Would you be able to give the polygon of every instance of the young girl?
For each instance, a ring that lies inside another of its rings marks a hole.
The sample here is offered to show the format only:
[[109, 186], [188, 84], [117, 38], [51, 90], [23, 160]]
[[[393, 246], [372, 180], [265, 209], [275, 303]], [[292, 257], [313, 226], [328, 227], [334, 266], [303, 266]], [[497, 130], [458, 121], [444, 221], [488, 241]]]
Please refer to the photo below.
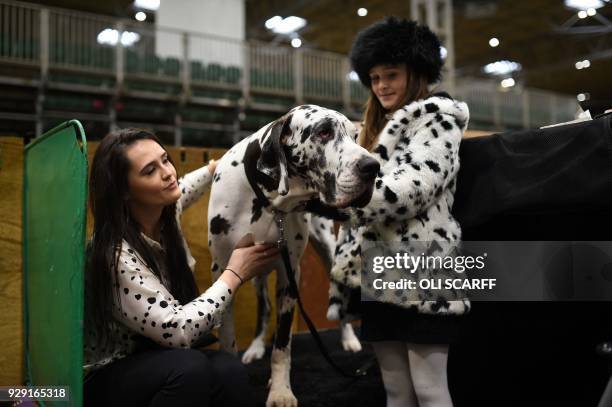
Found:
[[[361, 276], [362, 243], [369, 241], [425, 245], [426, 251], [441, 256], [452, 255], [461, 235], [460, 227], [451, 214], [456, 177], [459, 167], [458, 155], [459, 145], [468, 120], [468, 106], [445, 95], [430, 95], [427, 86], [439, 80], [442, 63], [438, 38], [427, 28], [410, 21], [389, 18], [364, 29], [358, 34], [351, 50], [351, 62], [362, 83], [371, 90], [359, 142], [379, 159], [381, 167], [372, 199], [366, 207], [354, 213], [352, 226], [344, 225], [340, 228], [333, 275], [338, 282], [354, 287], [361, 285], [362, 292], [377, 300], [362, 302], [362, 339], [372, 342], [380, 366], [387, 395], [387, 406], [408, 406], [433, 407], [452, 406], [446, 375], [448, 347], [458, 333], [459, 316], [469, 310], [469, 301], [459, 292], [452, 291], [431, 293], [423, 291], [382, 290], [374, 292], [366, 287], [366, 269]], [[440, 271], [419, 269], [420, 276], [434, 276]]]
[[85, 404], [105, 406], [118, 405], [143, 406], [243, 406], [253, 404], [246, 371], [235, 357], [219, 351], [199, 351], [192, 348], [203, 344], [207, 335], [218, 323], [220, 316], [242, 283], [265, 271], [264, 266], [277, 258], [278, 250], [269, 245], [258, 245], [234, 250], [227, 268], [216, 282], [199, 296], [192, 271], [195, 263], [182, 235], [179, 222], [182, 211], [202, 196], [214, 173], [215, 163], [190, 173], [178, 181], [176, 170], [168, 153], [152, 133], [139, 129], [125, 129], [108, 134], [101, 142], [94, 157], [90, 180], [90, 203], [94, 219], [94, 229], [86, 278], [85, 369]]

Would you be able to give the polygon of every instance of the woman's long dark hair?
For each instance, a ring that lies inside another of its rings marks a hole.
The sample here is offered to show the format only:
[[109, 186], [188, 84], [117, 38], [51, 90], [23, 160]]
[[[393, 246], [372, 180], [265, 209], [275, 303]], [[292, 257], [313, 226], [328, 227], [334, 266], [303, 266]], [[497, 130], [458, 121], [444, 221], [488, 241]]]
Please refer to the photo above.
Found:
[[[104, 346], [107, 341], [113, 315], [114, 293], [119, 299], [118, 266], [121, 245], [124, 239], [135, 250], [156, 276], [160, 277], [160, 268], [150, 247], [143, 238], [139, 226], [130, 213], [129, 202], [128, 173], [130, 169], [130, 163], [126, 155], [126, 148], [138, 140], [153, 140], [163, 147], [158, 138], [152, 133], [143, 129], [130, 128], [112, 132], [105, 136], [100, 143], [94, 157], [90, 175], [89, 188], [89, 201], [94, 220], [93, 236], [88, 251], [88, 266], [86, 272], [86, 315], [93, 331], [99, 340], [98, 344]], [[160, 222], [166, 255], [165, 259], [169, 292], [183, 305], [199, 295], [194, 277], [189, 267], [182, 237], [175, 217], [176, 203], [163, 208]]]

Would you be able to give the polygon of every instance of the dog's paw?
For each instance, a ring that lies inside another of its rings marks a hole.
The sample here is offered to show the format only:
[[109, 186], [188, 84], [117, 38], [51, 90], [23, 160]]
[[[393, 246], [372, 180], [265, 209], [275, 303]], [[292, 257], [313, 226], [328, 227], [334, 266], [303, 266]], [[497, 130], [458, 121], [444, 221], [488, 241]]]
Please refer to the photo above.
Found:
[[279, 389], [271, 390], [268, 396], [266, 403], [266, 407], [298, 407], [298, 402], [296, 398], [290, 388], [281, 388]]
[[243, 355], [242, 358], [242, 364], [249, 364], [254, 361], [260, 359], [264, 356], [265, 352], [265, 345], [263, 341], [255, 338]]
[[342, 346], [345, 351], [358, 352], [362, 350], [361, 344], [359, 340], [355, 334], [352, 325], [349, 323], [342, 323], [341, 336], [341, 340]]
[[333, 321], [340, 320], [340, 304], [333, 304], [328, 307], [327, 315], [326, 316], [328, 320]]

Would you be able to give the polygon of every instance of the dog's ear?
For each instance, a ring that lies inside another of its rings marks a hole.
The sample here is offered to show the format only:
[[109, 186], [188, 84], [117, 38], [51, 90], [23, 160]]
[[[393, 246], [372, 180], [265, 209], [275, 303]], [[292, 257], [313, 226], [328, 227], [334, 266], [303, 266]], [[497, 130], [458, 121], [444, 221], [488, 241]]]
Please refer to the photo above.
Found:
[[264, 134], [261, 155], [257, 162], [257, 169], [274, 179], [278, 184], [278, 193], [285, 196], [289, 190], [289, 184], [287, 168], [287, 160], [283, 146], [283, 138], [290, 133], [290, 129], [291, 115], [285, 115], [274, 122], [267, 128]]

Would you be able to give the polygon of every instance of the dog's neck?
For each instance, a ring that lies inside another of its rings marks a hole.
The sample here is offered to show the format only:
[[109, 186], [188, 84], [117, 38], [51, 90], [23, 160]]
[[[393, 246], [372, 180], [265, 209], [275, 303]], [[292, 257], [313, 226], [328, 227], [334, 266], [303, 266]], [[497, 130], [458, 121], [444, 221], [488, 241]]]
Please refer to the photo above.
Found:
[[276, 210], [284, 212], [292, 212], [304, 206], [305, 201], [317, 196], [318, 192], [307, 186], [303, 179], [299, 177], [289, 177], [289, 192], [285, 195], [278, 194], [278, 183], [273, 178], [257, 169], [257, 161], [261, 153], [260, 147], [258, 143], [251, 143], [247, 149], [244, 159], [244, 167], [246, 177], [253, 191], [256, 195], [262, 207], [272, 211]]
[[[276, 210], [288, 213], [303, 207], [306, 201], [307, 201], [318, 196], [317, 192], [311, 189], [308, 189], [298, 176], [289, 180], [289, 193], [286, 195], [281, 195], [275, 192], [269, 195], [270, 207]], [[264, 194], [268, 195], [265, 191]]]

